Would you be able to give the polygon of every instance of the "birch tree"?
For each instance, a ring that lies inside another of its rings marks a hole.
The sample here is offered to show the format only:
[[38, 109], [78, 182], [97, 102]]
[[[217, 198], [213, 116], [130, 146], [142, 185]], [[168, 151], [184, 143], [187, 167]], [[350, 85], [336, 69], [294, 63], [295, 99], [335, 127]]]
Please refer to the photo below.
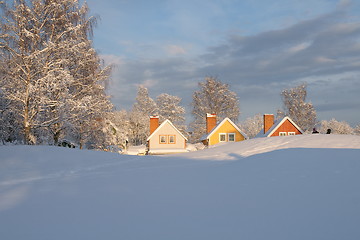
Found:
[[218, 121], [220, 121], [226, 117], [230, 118], [233, 122], [237, 122], [240, 114], [239, 101], [236, 93], [230, 90], [228, 84], [223, 83], [218, 79], [214, 77], [206, 77], [204, 81], [198, 83], [199, 90], [195, 91], [193, 94], [192, 108], [192, 113], [194, 120], [191, 124], [191, 128], [194, 130], [193, 137], [195, 141], [199, 139], [205, 132], [206, 118], [206, 114], [209, 113], [216, 114], [218, 118]]
[[289, 116], [303, 131], [311, 131], [314, 126], [316, 122], [316, 112], [314, 107], [312, 103], [306, 102], [307, 92], [307, 86], [305, 83], [300, 85], [293, 88], [282, 90], [281, 94], [284, 106], [285, 115]]
[[180, 105], [182, 99], [180, 97], [167, 94], [168, 93], [164, 93], [159, 95], [156, 99], [156, 103], [158, 110], [159, 117], [161, 122], [167, 119], [171, 121], [180, 131], [185, 132], [185, 109], [184, 107]]
[[253, 138], [260, 132], [263, 127], [263, 115], [261, 114], [257, 114], [253, 117], [247, 118], [245, 121], [240, 124], [240, 128], [246, 133], [249, 138]]
[[[86, 4], [80, 5], [77, 0], [19, 0], [10, 5], [3, 4], [3, 18], [1, 22], [0, 45], [4, 61], [8, 67], [5, 76], [3, 91], [6, 98], [10, 101], [17, 120], [21, 126], [24, 142], [28, 144], [37, 142], [34, 135], [38, 128], [46, 128], [51, 135], [54, 143], [58, 141], [59, 137], [67, 135], [65, 129], [71, 124], [73, 134], [76, 130], [89, 132], [93, 125], [88, 123], [93, 122], [103, 116], [105, 112], [111, 110], [111, 105], [105, 93], [105, 81], [108, 77], [109, 69], [103, 68], [96, 52], [92, 47], [90, 39], [96, 19], [88, 16], [89, 9]], [[80, 137], [81, 141], [87, 141]]]

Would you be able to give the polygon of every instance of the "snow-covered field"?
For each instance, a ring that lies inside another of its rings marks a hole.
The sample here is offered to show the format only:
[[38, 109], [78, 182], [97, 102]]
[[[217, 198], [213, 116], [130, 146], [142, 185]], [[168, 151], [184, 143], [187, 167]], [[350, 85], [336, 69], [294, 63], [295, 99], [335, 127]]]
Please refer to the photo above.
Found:
[[257, 139], [219, 146], [201, 151], [169, 156], [129, 156], [100, 152], [44, 146], [0, 146], [0, 239], [9, 240], [17, 239], [56, 240], [74, 239], [160, 240], [198, 240], [202, 239], [288, 240], [356, 240], [360, 238], [360, 137], [339, 135], [305, 135]]

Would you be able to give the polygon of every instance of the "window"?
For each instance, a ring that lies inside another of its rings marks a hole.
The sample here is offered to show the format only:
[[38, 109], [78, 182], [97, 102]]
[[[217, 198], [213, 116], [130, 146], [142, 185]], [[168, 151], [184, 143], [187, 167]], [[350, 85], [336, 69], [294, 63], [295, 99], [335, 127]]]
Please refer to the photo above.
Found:
[[285, 132], [279, 132], [279, 136], [287, 136], [287, 133]]
[[160, 144], [166, 144], [167, 142], [167, 136], [165, 135], [160, 135], [159, 138]]
[[224, 133], [220, 133], [219, 136], [219, 141], [221, 142], [225, 142], [226, 140], [226, 134]]
[[288, 135], [291, 136], [296, 135], [295, 132], [288, 132]]
[[235, 133], [229, 133], [228, 136], [228, 141], [231, 142], [235, 142]]
[[176, 140], [176, 136], [174, 135], [169, 135], [169, 143], [171, 144], [175, 144]]

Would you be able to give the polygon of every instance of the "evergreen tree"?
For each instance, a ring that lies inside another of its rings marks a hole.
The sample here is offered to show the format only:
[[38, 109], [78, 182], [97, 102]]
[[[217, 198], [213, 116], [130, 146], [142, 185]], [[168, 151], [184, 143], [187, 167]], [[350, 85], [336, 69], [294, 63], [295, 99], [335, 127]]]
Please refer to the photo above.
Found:
[[229, 85], [221, 82], [220, 80], [214, 77], [206, 77], [204, 81], [198, 83], [199, 90], [195, 91], [193, 94], [192, 108], [192, 113], [194, 120], [191, 124], [191, 128], [193, 129], [192, 141], [198, 141], [201, 137], [206, 131], [206, 114], [209, 113], [216, 114], [219, 122], [226, 117], [230, 118], [233, 122], [237, 122], [240, 112], [239, 105], [239, 101], [236, 93], [229, 90]]

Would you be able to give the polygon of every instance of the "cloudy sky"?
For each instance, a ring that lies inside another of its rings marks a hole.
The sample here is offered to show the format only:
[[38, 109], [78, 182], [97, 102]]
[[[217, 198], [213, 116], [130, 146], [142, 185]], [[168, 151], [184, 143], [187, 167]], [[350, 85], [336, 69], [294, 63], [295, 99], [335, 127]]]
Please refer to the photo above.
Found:
[[149, 89], [150, 96], [154, 98], [162, 92], [182, 97], [184, 105], [190, 113], [191, 95], [197, 88], [197, 83], [207, 76], [216, 76], [223, 82], [229, 84], [231, 89], [237, 93], [240, 100], [241, 121], [258, 113], [275, 113], [282, 105], [280, 93], [283, 89], [295, 86], [304, 82], [308, 82], [308, 100], [313, 103], [317, 111], [319, 120], [335, 119], [348, 122], [353, 126], [360, 123], [360, 1], [346, 0], [181, 0], [87, 0], [92, 15], [97, 15], [101, 19], [95, 31], [94, 45], [106, 63], [115, 65], [109, 90], [113, 101], [117, 109], [130, 109], [136, 96], [137, 86], [144, 85]]

